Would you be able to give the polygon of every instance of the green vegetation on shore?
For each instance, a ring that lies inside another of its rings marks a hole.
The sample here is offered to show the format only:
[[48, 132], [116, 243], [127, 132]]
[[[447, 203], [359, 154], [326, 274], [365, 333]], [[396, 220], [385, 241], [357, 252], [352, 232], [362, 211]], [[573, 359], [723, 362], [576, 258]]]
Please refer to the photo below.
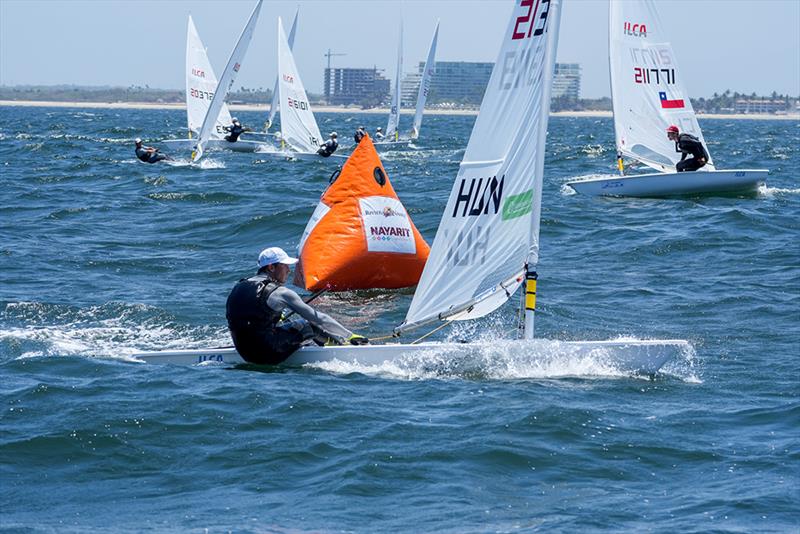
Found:
[[[184, 103], [184, 90], [150, 88], [146, 86], [132, 86], [126, 87], [65, 85], [43, 86], [30, 85], [8, 86], [0, 85], [0, 100], [15, 101], [130, 103], [179, 104]], [[768, 96], [759, 96], [754, 93], [748, 95], [728, 90], [720, 94], [716, 93], [710, 98], [690, 99], [696, 112], [714, 114], [777, 114], [798, 113], [800, 109], [800, 97], [793, 97], [774, 92]], [[552, 100], [552, 111], [611, 111], [612, 107], [611, 99], [607, 97], [595, 99], [577, 99], [565, 97], [559, 97]], [[249, 105], [258, 104], [270, 104], [272, 97], [272, 90], [240, 87], [238, 91], [232, 92], [228, 98], [228, 103]], [[326, 104], [323, 95], [308, 94], [313, 105]], [[437, 103], [431, 102], [433, 109]]]

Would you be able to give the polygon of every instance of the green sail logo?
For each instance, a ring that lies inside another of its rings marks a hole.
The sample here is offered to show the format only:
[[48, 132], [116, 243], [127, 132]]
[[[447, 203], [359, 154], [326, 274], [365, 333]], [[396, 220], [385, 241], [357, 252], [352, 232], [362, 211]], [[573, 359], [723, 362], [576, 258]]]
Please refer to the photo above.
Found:
[[508, 220], [517, 218], [531, 212], [532, 208], [533, 191], [532, 189], [520, 194], [511, 196], [507, 198], [503, 206], [502, 213], [502, 220]]

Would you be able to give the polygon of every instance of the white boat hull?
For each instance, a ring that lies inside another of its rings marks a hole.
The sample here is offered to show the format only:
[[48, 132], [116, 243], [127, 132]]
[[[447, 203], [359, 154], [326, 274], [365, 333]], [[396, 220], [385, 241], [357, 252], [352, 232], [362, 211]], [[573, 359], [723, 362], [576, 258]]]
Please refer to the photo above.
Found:
[[[464, 357], [473, 354], [494, 358], [498, 355], [511, 353], [534, 360], [540, 359], [544, 361], [554, 358], [594, 359], [599, 364], [612, 367], [616, 370], [634, 374], [653, 375], [669, 360], [690, 349], [691, 345], [685, 340], [625, 340], [564, 342], [548, 340], [516, 340], [472, 343], [441, 343], [395, 344], [355, 346], [303, 346], [280, 366], [296, 366], [305, 364], [335, 361], [357, 363], [363, 365], [378, 365], [387, 362], [397, 363], [407, 358], [421, 357], [440, 360], [444, 357]], [[246, 363], [233, 347], [144, 352], [131, 355], [135, 360], [156, 364], [197, 365], [211, 362], [221, 364], [241, 364]]]
[[411, 145], [412, 141], [407, 139], [402, 141], [402, 139], [397, 141], [376, 141], [373, 143], [378, 150], [385, 148], [392, 148], [405, 147]]
[[612, 177], [601, 177], [571, 181], [566, 184], [579, 193], [594, 196], [660, 197], [712, 193], [752, 192], [765, 183], [769, 170], [728, 170], [700, 171], [676, 173], [657, 173]]
[[[240, 139], [235, 142], [229, 142], [223, 139], [214, 139], [206, 142], [204, 145], [204, 150], [229, 150], [237, 152], [246, 152], [250, 153], [265, 149], [271, 146], [267, 143], [257, 141], [245, 140]], [[197, 143], [197, 139], [170, 139], [159, 142], [172, 150], [177, 150], [192, 151]]]
[[259, 155], [264, 157], [285, 160], [321, 161], [336, 161], [340, 162], [348, 157], [340, 154], [332, 154], [326, 158], [321, 156], [315, 152], [306, 152], [284, 151], [276, 150], [270, 147], [266, 147], [257, 151]]

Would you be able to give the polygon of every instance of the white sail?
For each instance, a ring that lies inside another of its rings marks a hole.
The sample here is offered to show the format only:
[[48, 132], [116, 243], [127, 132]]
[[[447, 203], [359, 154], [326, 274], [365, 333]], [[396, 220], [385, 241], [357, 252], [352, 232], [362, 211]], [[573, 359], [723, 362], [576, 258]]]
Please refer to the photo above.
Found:
[[[611, 82], [617, 149], [623, 156], [635, 159], [661, 172], [675, 172], [675, 165], [680, 159], [680, 153], [676, 152], [675, 143], [667, 139], [665, 128], [674, 123], [683, 132], [697, 136], [706, 146], [671, 46], [653, 0], [611, 0], [609, 20], [609, 50]], [[709, 160], [706, 170], [713, 170], [713, 163]]]
[[204, 143], [210, 139], [215, 129], [216, 124], [225, 99], [232, 87], [254, 32], [263, 0], [258, 1], [250, 17], [229, 58], [228, 62], [220, 80], [202, 125], [198, 141], [192, 159], [196, 161], [202, 156]]
[[403, 330], [437, 319], [458, 320], [476, 318], [491, 312], [505, 302], [522, 280], [525, 263], [538, 251], [538, 236], [532, 235], [533, 217], [538, 217], [542, 185], [542, 174], [551, 77], [555, 54], [553, 49], [559, 21], [559, 0], [519, 1], [515, 3], [491, 77], [462, 162], [436, 235], [431, 252], [403, 325], [397, 330]]
[[389, 117], [385, 135], [387, 140], [398, 140], [398, 133], [399, 119], [401, 104], [401, 87], [402, 65], [403, 33], [403, 26], [401, 20], [400, 27], [400, 32], [398, 48], [398, 52], [396, 73], [394, 91], [392, 99]]
[[[205, 49], [191, 17], [189, 15], [187, 35], [186, 60], [186, 97], [188, 128], [191, 133], [198, 134], [200, 130], [217, 87], [217, 79], [210, 63]], [[223, 127], [231, 124], [231, 118], [227, 105], [223, 105], [214, 129], [211, 134], [211, 139], [218, 139], [224, 136]]]
[[[267, 121], [266, 120], [265, 130], [269, 130], [274, 120], [275, 115], [279, 109], [280, 94], [279, 93], [279, 76], [276, 76], [272, 96], [273, 96]], [[288, 45], [291, 51], [293, 49], [299, 14], [299, 6], [298, 6], [288, 37]]]
[[431, 81], [435, 65], [435, 58], [439, 27], [438, 19], [428, 53], [420, 82], [417, 98], [415, 114], [411, 134], [411, 140], [417, 140], [421, 126], [425, 104], [430, 89]]
[[296, 151], [308, 153], [317, 151], [321, 142], [321, 135], [312, 111], [289, 44], [280, 17], [278, 23], [278, 52], [279, 86], [281, 122], [281, 139]]

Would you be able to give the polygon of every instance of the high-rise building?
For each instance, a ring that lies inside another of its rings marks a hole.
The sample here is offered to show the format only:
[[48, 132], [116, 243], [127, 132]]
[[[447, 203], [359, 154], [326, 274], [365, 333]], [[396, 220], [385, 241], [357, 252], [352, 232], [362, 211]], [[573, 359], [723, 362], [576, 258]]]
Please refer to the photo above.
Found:
[[[493, 68], [493, 63], [436, 61], [428, 101], [432, 103], [444, 103], [474, 105], [480, 105]], [[420, 73], [424, 68], [424, 62], [420, 62], [419, 67]]]
[[403, 77], [401, 92], [401, 104], [403, 108], [415, 107], [418, 91], [422, 76], [422, 69], [424, 69], [424, 63], [420, 63], [420, 72], [410, 73], [405, 74]]
[[581, 69], [580, 64], [574, 63], [556, 63], [555, 66], [551, 96], [553, 98], [565, 97], [576, 100], [580, 98], [580, 91]]
[[344, 105], [355, 104], [367, 107], [373, 107], [382, 104], [386, 99], [390, 89], [390, 81], [384, 77], [378, 68], [326, 68], [324, 78], [324, 94], [328, 103], [334, 105]]

